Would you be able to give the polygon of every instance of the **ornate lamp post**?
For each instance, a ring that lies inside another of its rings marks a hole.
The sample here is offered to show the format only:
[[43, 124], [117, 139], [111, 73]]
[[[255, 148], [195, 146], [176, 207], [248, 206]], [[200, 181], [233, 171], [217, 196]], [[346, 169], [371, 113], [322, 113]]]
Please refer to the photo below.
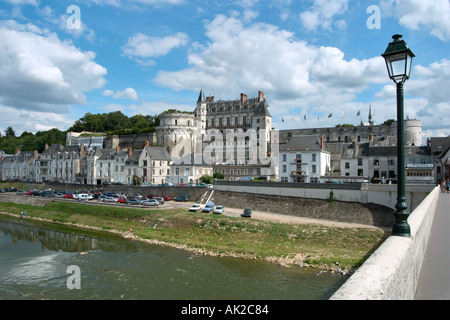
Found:
[[409, 79], [411, 70], [412, 60], [415, 56], [407, 46], [406, 42], [401, 39], [402, 35], [397, 34], [393, 36], [394, 41], [389, 44], [384, 54], [381, 54], [385, 60], [389, 76], [397, 84], [397, 169], [398, 173], [397, 188], [397, 202], [395, 206], [396, 210], [394, 213], [395, 221], [392, 232], [392, 235], [407, 237], [411, 237], [410, 227], [407, 220], [409, 215], [406, 213], [407, 207], [405, 200], [405, 167], [404, 138], [404, 109], [403, 86], [404, 82]]

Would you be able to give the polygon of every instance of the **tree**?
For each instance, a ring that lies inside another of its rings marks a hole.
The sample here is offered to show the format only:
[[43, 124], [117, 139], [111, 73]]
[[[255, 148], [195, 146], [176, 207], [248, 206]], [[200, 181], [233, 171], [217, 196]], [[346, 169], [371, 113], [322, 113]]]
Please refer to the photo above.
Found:
[[12, 127], [7, 127], [7, 129], [5, 131], [5, 137], [15, 137], [15, 132]]
[[215, 179], [219, 179], [220, 180], [224, 179], [224, 174], [219, 172], [215, 172], [213, 175], [214, 180]]
[[203, 175], [199, 180], [204, 183], [209, 184], [211, 184], [213, 180], [213, 177], [208, 175]]

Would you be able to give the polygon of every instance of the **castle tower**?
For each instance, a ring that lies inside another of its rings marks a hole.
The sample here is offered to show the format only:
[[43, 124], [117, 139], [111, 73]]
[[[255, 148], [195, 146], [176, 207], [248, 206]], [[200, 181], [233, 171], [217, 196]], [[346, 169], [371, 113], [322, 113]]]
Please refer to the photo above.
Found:
[[197, 103], [197, 107], [195, 113], [195, 114], [197, 121], [197, 132], [202, 135], [204, 135], [206, 131], [206, 127], [207, 123], [206, 124], [207, 114], [207, 107], [206, 100], [204, 94], [203, 89], [201, 89]]
[[412, 119], [407, 119], [404, 121], [405, 137], [405, 146], [412, 146], [410, 145], [421, 146], [422, 144], [422, 125], [420, 120]]

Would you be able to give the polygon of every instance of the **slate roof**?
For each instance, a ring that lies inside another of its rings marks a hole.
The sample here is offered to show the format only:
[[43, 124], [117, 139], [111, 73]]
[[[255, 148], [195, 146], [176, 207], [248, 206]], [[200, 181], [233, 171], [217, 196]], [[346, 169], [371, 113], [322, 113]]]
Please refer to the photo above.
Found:
[[173, 159], [173, 163], [172, 166], [178, 166], [182, 165], [187, 166], [210, 167], [212, 167], [212, 164], [207, 163], [204, 158], [202, 154], [190, 154], [178, 159]]
[[168, 161], [172, 161], [171, 157], [165, 148], [155, 147], [146, 147], [146, 149], [149, 154], [150, 159], [155, 160]]
[[[290, 138], [284, 143], [280, 143], [279, 148], [280, 152], [283, 151], [321, 151], [320, 138], [317, 136], [294, 136]], [[323, 151], [327, 151], [324, 142], [324, 147]]]

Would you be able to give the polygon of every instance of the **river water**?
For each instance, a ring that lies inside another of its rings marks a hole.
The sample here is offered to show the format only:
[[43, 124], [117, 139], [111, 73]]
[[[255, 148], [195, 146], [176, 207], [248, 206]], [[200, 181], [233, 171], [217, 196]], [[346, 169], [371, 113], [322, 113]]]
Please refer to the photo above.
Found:
[[347, 280], [344, 276], [297, 267], [285, 268], [271, 263], [259, 261], [198, 255], [186, 251], [168, 247], [148, 244], [122, 238], [105, 233], [83, 233], [79, 230], [58, 226], [44, 226], [31, 221], [22, 221], [0, 217], [0, 299], [27, 300], [35, 299], [78, 300], [94, 299], [153, 300], [320, 300], [327, 299]]

